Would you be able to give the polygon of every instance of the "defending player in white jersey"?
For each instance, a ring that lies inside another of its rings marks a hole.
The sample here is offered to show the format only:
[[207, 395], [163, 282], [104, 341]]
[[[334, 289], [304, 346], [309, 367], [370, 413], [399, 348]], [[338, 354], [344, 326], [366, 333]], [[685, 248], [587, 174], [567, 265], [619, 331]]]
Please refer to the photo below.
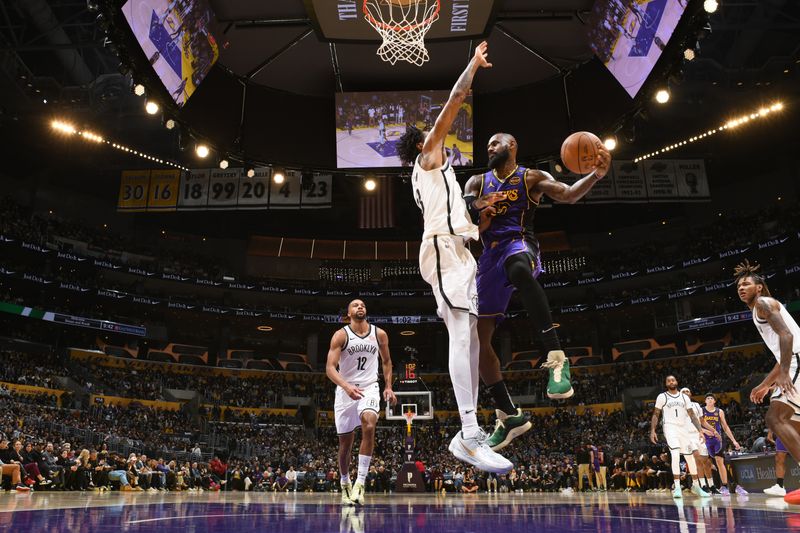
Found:
[[[415, 202], [423, 214], [424, 229], [420, 251], [420, 274], [432, 287], [437, 303], [437, 312], [447, 327], [449, 339], [449, 369], [463, 429], [453, 437], [448, 449], [458, 458], [486, 471], [504, 474], [512, 469], [511, 462], [491, 450], [486, 443], [486, 434], [479, 428], [476, 415], [479, 381], [479, 343], [476, 327], [477, 319], [476, 263], [466, 244], [467, 240], [478, 240], [478, 228], [471, 220], [453, 169], [445, 155], [444, 143], [461, 106], [469, 92], [473, 78], [478, 69], [492, 67], [487, 58], [487, 43], [483, 42], [477, 46], [473, 57], [453, 88], [434, 125], [429, 132], [424, 132], [413, 126], [408, 127], [397, 143], [398, 154], [404, 165], [414, 164], [412, 183]], [[490, 193], [475, 200], [478, 208], [485, 207], [503, 199], [505, 195], [501, 193]]]
[[[738, 296], [751, 309], [753, 321], [763, 340], [776, 359], [777, 363], [760, 384], [751, 391], [750, 398], [755, 403], [761, 403], [768, 392], [774, 387], [766, 417], [766, 425], [781, 441], [795, 460], [800, 460], [800, 393], [798, 389], [800, 373], [800, 328], [792, 316], [780, 302], [772, 298], [763, 276], [758, 273], [760, 265], [751, 265], [747, 259], [733, 270], [737, 281]], [[800, 489], [786, 495], [784, 499], [787, 503], [800, 504]]]
[[[712, 494], [720, 494], [714, 485], [713, 480], [712, 464], [706, 444], [705, 435], [715, 436], [719, 438], [719, 434], [715, 431], [710, 431], [704, 427], [699, 433], [690, 420], [687, 420], [684, 428], [692, 441], [696, 442], [697, 446], [692, 453], [698, 468], [699, 484], [703, 490]], [[703, 421], [703, 409], [700, 404], [692, 400], [691, 390], [687, 387], [683, 387], [680, 392], [690, 399], [690, 407], [699, 420]]]
[[686, 424], [691, 423], [699, 434], [703, 428], [710, 429], [708, 425], [700, 421], [691, 407], [691, 400], [678, 390], [678, 382], [674, 375], [667, 375], [665, 382], [667, 389], [657, 397], [654, 411], [651, 421], [651, 432], [650, 439], [653, 444], [657, 443], [656, 427], [663, 411], [663, 432], [671, 454], [671, 464], [674, 480], [673, 497], [677, 499], [683, 498], [680, 483], [680, 455], [683, 455], [693, 482], [691, 491], [704, 499], [711, 496], [700, 487], [693, 452], [698, 447], [699, 441], [693, 439], [685, 429]]
[[[337, 385], [334, 408], [336, 429], [339, 436], [339, 462], [343, 504], [364, 504], [364, 483], [368, 473], [375, 442], [375, 431], [380, 405], [379, 376], [378, 363], [380, 358], [384, 379], [383, 399], [393, 405], [397, 401], [392, 389], [392, 367], [387, 334], [381, 329], [367, 322], [365, 304], [361, 299], [354, 299], [348, 306], [349, 324], [336, 331], [332, 337], [327, 358], [326, 371], [327, 377]], [[354, 430], [360, 426], [362, 434], [359, 455], [357, 480], [352, 486], [348, 475], [354, 440]]]

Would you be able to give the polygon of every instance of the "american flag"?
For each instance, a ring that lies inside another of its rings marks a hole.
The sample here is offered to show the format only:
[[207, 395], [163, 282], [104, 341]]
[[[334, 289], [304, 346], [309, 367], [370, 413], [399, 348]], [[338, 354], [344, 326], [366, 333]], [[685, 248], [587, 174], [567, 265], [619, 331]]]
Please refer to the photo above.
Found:
[[385, 178], [373, 178], [377, 185], [375, 190], [369, 191], [362, 189], [359, 201], [359, 228], [364, 229], [393, 228], [395, 223], [394, 210], [394, 196], [393, 192], [394, 184], [394, 179], [383, 177]]

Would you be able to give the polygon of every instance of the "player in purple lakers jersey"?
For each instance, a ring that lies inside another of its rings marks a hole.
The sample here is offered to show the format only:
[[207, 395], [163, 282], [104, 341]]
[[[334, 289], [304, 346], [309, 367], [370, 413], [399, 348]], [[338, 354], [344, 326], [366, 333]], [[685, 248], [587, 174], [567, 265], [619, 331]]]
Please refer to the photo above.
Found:
[[764, 494], [771, 496], [777, 496], [782, 497], [786, 496], [786, 490], [784, 486], [785, 472], [785, 466], [788, 450], [779, 437], [778, 437], [770, 430], [767, 436], [767, 440], [775, 444], [775, 466], [776, 484], [764, 490]]
[[[709, 456], [714, 458], [722, 486], [718, 488], [719, 492], [723, 495], [729, 495], [731, 489], [727, 474], [725, 463], [724, 448], [724, 441], [721, 435], [724, 431], [737, 451], [741, 449], [726, 421], [724, 411], [720, 408], [716, 407], [716, 400], [713, 394], [707, 394], [705, 400], [705, 406], [703, 409], [703, 419], [707, 424], [713, 428], [720, 437], [705, 435], [706, 445]], [[748, 494], [742, 487], [737, 485], [736, 489], [736, 493], [742, 495]]]
[[[494, 432], [486, 443], [498, 451], [531, 427], [518, 408], [514, 406], [502, 377], [499, 360], [492, 347], [492, 337], [498, 320], [503, 319], [513, 291], [517, 290], [548, 355], [543, 367], [550, 369], [547, 395], [554, 399], [570, 398], [573, 393], [569, 372], [569, 362], [561, 348], [544, 291], [536, 278], [542, 272], [539, 246], [533, 230], [534, 213], [544, 194], [560, 203], [573, 203], [581, 198], [608, 172], [611, 158], [607, 150], [601, 149], [592, 172], [570, 186], [555, 180], [549, 173], [519, 166], [516, 161], [517, 143], [512, 134], [498, 133], [491, 137], [487, 146], [489, 171], [484, 174], [472, 176], [465, 186], [465, 200], [473, 220], [478, 222], [483, 251], [478, 263], [477, 285], [479, 318], [478, 331], [480, 346], [480, 375], [496, 402], [498, 420]], [[493, 191], [504, 194], [506, 198], [488, 207], [479, 199]]]

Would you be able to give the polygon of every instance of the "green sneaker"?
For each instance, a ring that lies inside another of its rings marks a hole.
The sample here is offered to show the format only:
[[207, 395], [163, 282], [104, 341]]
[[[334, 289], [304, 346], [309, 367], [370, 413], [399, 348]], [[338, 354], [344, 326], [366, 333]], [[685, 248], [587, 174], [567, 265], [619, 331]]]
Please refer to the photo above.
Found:
[[351, 499], [351, 495], [353, 490], [352, 484], [349, 482], [347, 483], [343, 483], [340, 485], [341, 491], [341, 501], [343, 505], [354, 505]]
[[517, 408], [516, 414], [512, 415], [508, 415], [501, 410], [496, 410], [496, 414], [497, 418], [494, 432], [487, 439], [486, 444], [495, 452], [500, 450], [510, 444], [512, 440], [530, 430], [532, 426], [531, 422], [526, 420], [521, 409]]
[[569, 360], [562, 350], [554, 350], [549, 352], [547, 360], [541, 367], [549, 369], [549, 379], [547, 389], [547, 396], [552, 399], [566, 399], [572, 397], [574, 393], [571, 383], [569, 364]]

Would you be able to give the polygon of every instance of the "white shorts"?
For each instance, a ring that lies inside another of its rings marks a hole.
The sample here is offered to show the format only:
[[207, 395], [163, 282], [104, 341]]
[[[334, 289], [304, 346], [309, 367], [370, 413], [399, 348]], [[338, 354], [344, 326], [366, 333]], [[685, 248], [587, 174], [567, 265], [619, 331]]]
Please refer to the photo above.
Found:
[[790, 371], [794, 377], [795, 392], [790, 394], [784, 394], [783, 390], [779, 388], [775, 389], [770, 398], [771, 402], [775, 401], [784, 403], [789, 406], [794, 410], [794, 414], [791, 419], [793, 422], [800, 422], [800, 372], [794, 368]]
[[668, 445], [671, 450], [679, 449], [679, 453], [683, 455], [689, 455], [693, 453], [693, 451], [699, 448], [699, 442], [691, 436], [685, 428], [671, 424], [665, 424], [663, 428], [664, 435]]
[[696, 444], [694, 449], [698, 450], [701, 456], [708, 457], [709, 455], [704, 436], [699, 433], [694, 426], [686, 429], [690, 439]]
[[437, 312], [439, 316], [443, 317], [443, 310], [447, 308], [465, 311], [477, 316], [477, 305], [478, 301], [476, 283], [477, 263], [469, 250], [465, 245], [463, 236], [439, 235], [425, 240], [421, 243], [419, 260], [421, 277], [432, 287], [437, 303]]
[[380, 407], [380, 393], [379, 384], [376, 382], [363, 388], [364, 394], [362, 398], [358, 400], [354, 400], [347, 395], [342, 388], [337, 386], [335, 394], [334, 416], [336, 428], [339, 435], [347, 434], [352, 432], [361, 425], [361, 415], [364, 411], [369, 410], [373, 411], [378, 415]]

